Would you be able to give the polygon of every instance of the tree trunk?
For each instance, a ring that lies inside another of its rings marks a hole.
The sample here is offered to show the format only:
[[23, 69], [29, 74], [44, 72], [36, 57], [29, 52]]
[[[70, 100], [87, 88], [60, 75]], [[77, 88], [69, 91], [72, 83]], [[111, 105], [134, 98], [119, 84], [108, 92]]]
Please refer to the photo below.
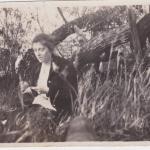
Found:
[[[131, 31], [129, 27], [129, 25], [124, 25], [120, 27], [115, 31], [110, 31], [106, 34], [104, 36], [104, 38], [103, 38], [99, 35], [96, 36], [90, 40], [84, 45], [79, 54], [79, 63], [78, 67], [80, 68], [86, 64], [88, 63], [92, 63], [99, 60], [100, 61], [108, 61], [111, 44], [114, 39], [116, 39], [114, 43], [114, 47], [125, 43], [131, 41]], [[66, 37], [75, 32], [73, 27], [76, 25], [80, 28], [81, 28], [85, 27], [88, 21], [91, 22], [93, 21], [102, 19], [101, 16], [99, 16], [97, 12], [95, 13], [86, 15], [82, 17], [76, 19], [64, 25], [63, 25], [52, 33], [50, 36], [54, 41], [55, 46], [56, 45], [63, 41]], [[150, 14], [147, 14], [136, 24], [137, 30], [138, 33], [141, 46], [141, 50], [145, 45], [145, 42], [147, 37], [149, 36], [150, 30]], [[106, 53], [105, 57], [101, 58], [100, 56], [102, 53]], [[113, 57], [115, 57], [117, 54], [118, 53], [114, 53]]]
[[133, 10], [131, 6], [128, 11], [128, 15], [130, 27], [131, 33], [131, 38], [133, 45], [133, 52], [136, 57], [137, 65], [139, 65], [141, 61], [144, 56], [144, 51], [142, 51], [140, 42], [138, 33], [136, 23], [136, 15]]
[[[98, 60], [101, 61], [108, 61], [111, 44], [114, 39], [116, 39], [114, 42], [114, 47], [116, 47], [127, 42], [131, 41], [131, 31], [128, 25], [123, 25], [125, 26], [121, 26], [118, 30], [114, 31], [110, 31], [106, 34], [104, 38], [102, 39], [99, 35], [93, 38], [86, 43], [81, 51], [79, 55], [79, 64], [78, 68], [80, 68], [86, 64], [89, 63], [97, 62]], [[149, 35], [150, 31], [150, 14], [147, 14], [136, 24], [140, 42], [141, 46], [141, 50], [145, 45], [146, 39]], [[102, 58], [100, 57], [102, 53], [105, 53], [105, 56]], [[113, 58], [117, 56], [117, 55], [116, 51], [113, 56]]]

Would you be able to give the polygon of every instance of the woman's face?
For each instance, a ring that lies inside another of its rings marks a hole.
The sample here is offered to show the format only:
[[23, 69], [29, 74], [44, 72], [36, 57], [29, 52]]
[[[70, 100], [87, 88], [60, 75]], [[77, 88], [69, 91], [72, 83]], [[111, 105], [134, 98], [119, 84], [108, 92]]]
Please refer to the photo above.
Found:
[[51, 61], [51, 54], [48, 48], [40, 43], [41, 42], [36, 42], [38, 43], [33, 43], [33, 48], [35, 55], [39, 61], [39, 62], [43, 63], [47, 63]]

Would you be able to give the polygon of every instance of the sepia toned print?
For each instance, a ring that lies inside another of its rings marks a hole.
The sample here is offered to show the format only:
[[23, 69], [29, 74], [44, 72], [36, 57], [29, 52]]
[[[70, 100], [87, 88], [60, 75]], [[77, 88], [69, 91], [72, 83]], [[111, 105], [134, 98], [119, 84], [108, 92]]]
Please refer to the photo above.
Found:
[[150, 9], [149, 5], [117, 5], [73, 6], [50, 6], [51, 2], [37, 2], [41, 5], [31, 4], [26, 2], [25, 8], [20, 5], [12, 6], [7, 7], [1, 3], [0, 12], [0, 108], [0, 143], [33, 143], [56, 142], [76, 142], [127, 141], [149, 141], [150, 137], [150, 114], [149, 116], [150, 104], [149, 80], [150, 74], [149, 66], [150, 60], [150, 35]]

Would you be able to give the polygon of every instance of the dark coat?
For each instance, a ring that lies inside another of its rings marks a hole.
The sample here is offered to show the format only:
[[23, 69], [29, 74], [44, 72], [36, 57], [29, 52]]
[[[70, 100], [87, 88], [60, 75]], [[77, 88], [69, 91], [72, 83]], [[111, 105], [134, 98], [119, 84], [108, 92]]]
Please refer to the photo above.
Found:
[[[47, 84], [49, 91], [47, 94], [48, 97], [50, 97], [51, 102], [57, 110], [57, 115], [61, 115], [60, 116], [64, 115], [68, 113], [71, 114], [72, 112], [74, 101], [76, 97], [77, 89], [77, 78], [76, 71], [74, 68], [72, 63], [65, 59], [55, 55], [51, 58], [53, 58], [53, 62], [56, 64], [57, 68], [55, 71], [51, 66], [51, 68], [48, 79]], [[25, 80], [29, 82], [30, 84], [30, 86], [35, 86], [37, 82], [39, 75], [41, 67], [41, 65], [40, 63], [36, 63], [36, 64], [30, 66], [33, 66], [29, 69], [28, 70], [30, 73], [30, 78], [25, 77], [23, 80]], [[34, 96], [32, 99], [28, 98], [29, 99], [27, 101], [32, 103]], [[26, 98], [24, 98], [24, 99], [28, 99]], [[36, 97], [36, 92], [35, 95]]]
[[71, 113], [73, 108], [72, 107], [72, 106], [77, 95], [77, 78], [76, 71], [73, 66], [73, 64], [68, 61], [57, 56], [54, 56], [53, 58], [53, 62], [58, 66], [58, 70], [51, 70], [49, 75], [48, 82], [49, 91], [47, 94], [47, 96], [49, 96], [51, 100], [52, 106], [53, 104], [58, 113], [63, 113], [61, 114], [67, 113]]

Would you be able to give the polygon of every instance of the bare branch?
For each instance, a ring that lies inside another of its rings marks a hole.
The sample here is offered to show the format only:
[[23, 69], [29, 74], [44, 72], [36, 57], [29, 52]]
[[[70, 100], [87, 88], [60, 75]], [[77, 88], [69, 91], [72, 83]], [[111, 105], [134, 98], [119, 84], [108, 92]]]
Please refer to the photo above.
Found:
[[60, 15], [65, 23], [66, 25], [68, 22], [64, 16], [62, 11], [60, 7], [57, 7], [57, 9]]
[[44, 30], [40, 23], [39, 19], [38, 10], [37, 8], [37, 22], [42, 33], [44, 33]]

